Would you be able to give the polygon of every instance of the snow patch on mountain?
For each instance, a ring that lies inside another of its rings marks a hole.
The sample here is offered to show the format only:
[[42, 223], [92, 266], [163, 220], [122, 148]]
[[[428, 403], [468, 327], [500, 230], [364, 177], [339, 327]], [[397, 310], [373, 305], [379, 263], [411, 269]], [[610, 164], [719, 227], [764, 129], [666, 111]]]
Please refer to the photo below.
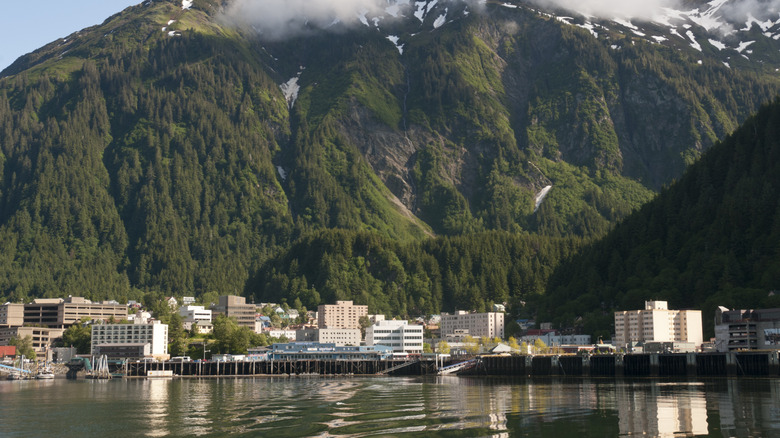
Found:
[[297, 75], [290, 79], [286, 82], [280, 85], [280, 88], [288, 104], [288, 108], [293, 109], [294, 104], [297, 99], [300, 88], [298, 81], [305, 67], [301, 66], [301, 67]]
[[368, 20], [366, 15], [368, 12], [368, 11], [364, 9], [365, 10], [361, 10], [357, 15], [358, 18], [361, 23], [368, 27], [369, 26]]
[[691, 46], [695, 49], [699, 51], [703, 51], [701, 46], [696, 39], [695, 36], [691, 30], [687, 30], [686, 34], [690, 40]]
[[742, 53], [748, 47], [754, 43], [756, 42], [754, 41], [747, 41], [745, 42], [741, 42], [735, 50], [740, 53]]
[[592, 23], [586, 22], [586, 23], [581, 25], [577, 23], [577, 26], [587, 30], [597, 39], [600, 35], [596, 32], [595, 27]]
[[435, 20], [433, 24], [434, 28], [438, 28], [442, 26], [442, 25], [446, 23], [446, 18], [448, 10], [449, 9], [445, 9], [445, 12]]
[[723, 50], [727, 48], [727, 46], [723, 43], [719, 41], [711, 39], [708, 39], [708, 41], [711, 45], [719, 50]]
[[401, 55], [403, 55], [403, 44], [398, 45], [399, 39], [399, 37], [394, 35], [390, 35], [386, 37], [386, 38], [392, 42], [395, 46]]
[[535, 205], [534, 212], [536, 212], [551, 189], [552, 189], [552, 185], [549, 185], [545, 187], [536, 195], [535, 200]]
[[193, 1], [194, 0], [182, 0], [182, 9], [185, 10], [189, 9], [192, 7]]
[[420, 20], [422, 23], [424, 20], [424, 18], [427, 11], [427, 3], [424, 1], [417, 1], [419, 2], [415, 2], [416, 11], [414, 12], [414, 16]]

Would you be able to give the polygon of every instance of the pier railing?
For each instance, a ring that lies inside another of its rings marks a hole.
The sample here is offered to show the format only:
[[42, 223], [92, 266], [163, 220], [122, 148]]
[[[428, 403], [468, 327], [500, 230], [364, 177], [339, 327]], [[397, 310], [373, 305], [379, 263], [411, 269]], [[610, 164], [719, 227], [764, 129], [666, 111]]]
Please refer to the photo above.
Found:
[[294, 360], [272, 361], [216, 362], [129, 362], [125, 364], [124, 374], [129, 377], [145, 377], [148, 371], [171, 371], [175, 376], [188, 377], [211, 377], [279, 375], [433, 375], [443, 371], [456, 369], [458, 374], [533, 377], [559, 376], [568, 377], [727, 377], [749, 376], [754, 377], [780, 377], [780, 358], [777, 351], [753, 352], [722, 353], [602, 354], [585, 356], [575, 355], [491, 355], [481, 356], [467, 366], [460, 364], [463, 360], [453, 360], [440, 366], [433, 360]]

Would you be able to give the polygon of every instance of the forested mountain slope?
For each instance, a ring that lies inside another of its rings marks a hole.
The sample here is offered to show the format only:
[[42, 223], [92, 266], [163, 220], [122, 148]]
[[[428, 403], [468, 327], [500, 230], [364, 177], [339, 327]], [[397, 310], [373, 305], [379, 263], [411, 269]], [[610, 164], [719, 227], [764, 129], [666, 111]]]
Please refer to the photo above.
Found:
[[[0, 75], [0, 297], [19, 300], [37, 296], [74, 295], [121, 300], [146, 294], [246, 293], [265, 298], [284, 297], [314, 305], [316, 294], [300, 295], [290, 284], [312, 274], [284, 266], [328, 233], [347, 239], [385, 240], [404, 264], [403, 251], [423, 251], [438, 261], [440, 273], [456, 272], [457, 260], [442, 261], [433, 249], [456, 237], [469, 252], [479, 253], [485, 235], [502, 237], [487, 241], [524, 248], [519, 259], [541, 252], [556, 254], [531, 270], [543, 282], [554, 263], [584, 240], [600, 236], [675, 178], [706, 149], [780, 90], [773, 51], [780, 49], [771, 27], [757, 34], [749, 57], [741, 41], [715, 40], [714, 32], [694, 22], [696, 13], [665, 19], [689, 30], [694, 37], [650, 23], [644, 25], [563, 15], [525, 2], [391, 1], [371, 10], [327, 21], [298, 17], [299, 30], [274, 30], [253, 19], [251, 9], [238, 21], [235, 8], [240, 1], [197, 0], [188, 2], [162, 0], [145, 2], [19, 59]], [[437, 291], [411, 292], [379, 306], [391, 312], [427, 311], [523, 298], [544, 288], [510, 280], [512, 269], [500, 266], [501, 285], [494, 297], [480, 268]], [[369, 269], [356, 269], [354, 278], [311, 283], [305, 288], [335, 296], [338, 286], [379, 282], [370, 293], [354, 286], [348, 297], [362, 301], [389, 294], [390, 287], [413, 287]], [[343, 264], [357, 266], [358, 259], [344, 254]], [[511, 264], [513, 259], [496, 256], [495, 263]], [[403, 266], [413, 278], [416, 267]]]
[[643, 301], [653, 299], [668, 300], [671, 308], [693, 308], [702, 310], [705, 325], [711, 336], [714, 311], [717, 306], [736, 308], [780, 307], [780, 295], [777, 291], [780, 280], [780, 100], [776, 100], [747, 121], [741, 128], [706, 153], [699, 162], [690, 167], [682, 178], [620, 224], [603, 239], [589, 246], [554, 271], [544, 301], [545, 314], [565, 325], [571, 324], [577, 317], [589, 315], [594, 321], [603, 316], [601, 328], [607, 335], [612, 316], [611, 309], [643, 309]]

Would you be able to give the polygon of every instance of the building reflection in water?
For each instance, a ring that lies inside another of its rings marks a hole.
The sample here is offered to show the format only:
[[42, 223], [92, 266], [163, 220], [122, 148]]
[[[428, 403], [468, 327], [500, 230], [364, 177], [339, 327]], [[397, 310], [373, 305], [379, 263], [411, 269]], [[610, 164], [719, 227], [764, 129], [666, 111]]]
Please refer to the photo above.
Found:
[[700, 382], [688, 383], [684, 382], [672, 383], [653, 382], [637, 384], [628, 383], [618, 385], [617, 390], [620, 435], [629, 435], [641, 431], [650, 436], [667, 437], [708, 434], [708, 428], [707, 405], [704, 384]]
[[774, 429], [780, 426], [780, 381], [774, 379], [770, 380], [751, 380], [729, 379], [724, 383], [725, 389], [719, 388], [718, 397], [713, 400], [713, 408], [719, 412], [720, 420], [720, 427], [724, 434], [730, 436], [761, 436], [763, 430], [767, 429], [767, 425], [772, 425]]
[[172, 380], [164, 379], [148, 379], [143, 382], [144, 390], [148, 397], [148, 401], [145, 416], [148, 426], [146, 435], [154, 437], [169, 435], [167, 422], [169, 410], [169, 386]]

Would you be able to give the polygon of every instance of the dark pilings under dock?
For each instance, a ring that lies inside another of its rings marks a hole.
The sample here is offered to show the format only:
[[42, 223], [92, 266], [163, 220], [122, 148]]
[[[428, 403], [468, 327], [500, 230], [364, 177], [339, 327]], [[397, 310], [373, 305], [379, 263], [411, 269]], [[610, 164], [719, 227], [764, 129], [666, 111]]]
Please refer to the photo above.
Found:
[[[733, 353], [692, 353], [592, 355], [482, 356], [475, 366], [466, 370], [463, 374], [478, 375], [542, 377], [560, 376], [567, 377], [732, 377], [740, 376], [759, 377], [780, 377], [780, 357], [777, 351], [763, 352], [752, 351]], [[176, 376], [207, 377], [214, 376], [231, 377], [274, 375], [434, 375], [438, 370], [436, 362], [427, 360], [408, 362], [401, 360], [290, 360], [286, 361], [200, 362], [132, 362], [125, 365], [127, 377], [146, 377], [148, 371], [171, 371]]]

